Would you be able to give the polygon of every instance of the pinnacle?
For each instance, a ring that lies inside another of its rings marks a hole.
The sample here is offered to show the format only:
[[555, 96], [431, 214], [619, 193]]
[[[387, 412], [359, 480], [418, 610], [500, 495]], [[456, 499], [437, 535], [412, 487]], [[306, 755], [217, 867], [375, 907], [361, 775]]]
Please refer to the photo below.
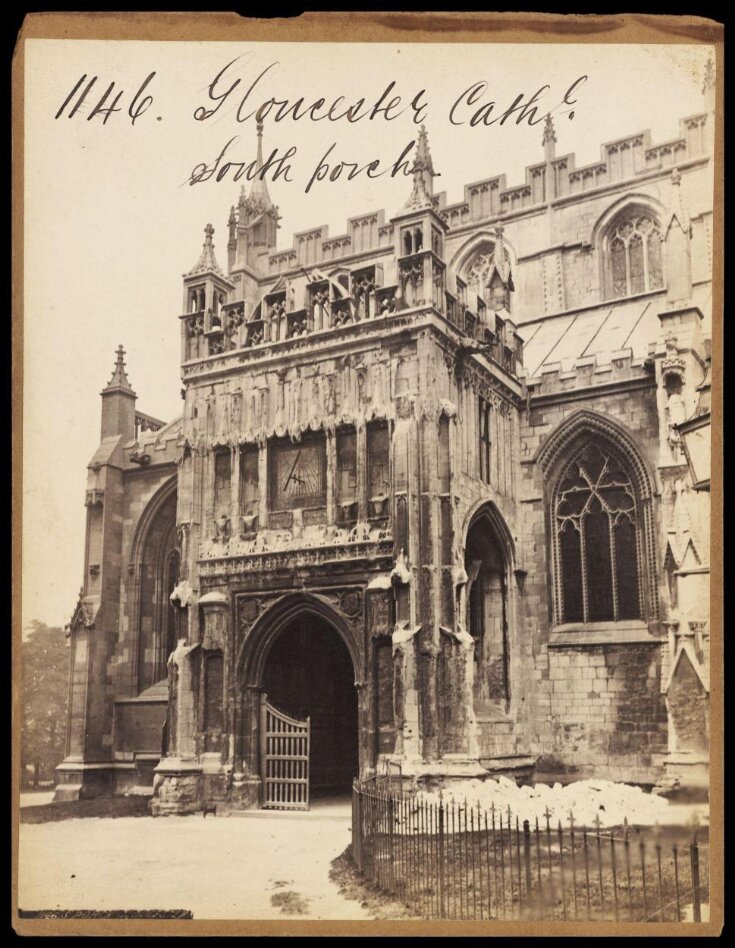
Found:
[[546, 115], [542, 140], [542, 146], [546, 145], [547, 142], [551, 141], [555, 143], [557, 140], [551, 112]]
[[514, 290], [510, 262], [507, 257], [504, 244], [504, 228], [502, 224], [498, 224], [495, 228], [495, 244], [492, 258], [490, 271], [487, 279], [488, 286], [495, 271], [503, 282], [510, 290]]
[[205, 238], [202, 251], [197, 262], [187, 275], [190, 276], [202, 273], [211, 272], [223, 275], [220, 267], [216, 260], [212, 238], [214, 234], [214, 227], [208, 223], [204, 230]]
[[[266, 208], [273, 206], [273, 203], [270, 197], [265, 180], [258, 173], [253, 181], [250, 195], [250, 199]], [[258, 121], [256, 126], [257, 134], [257, 166], [259, 170], [263, 167], [263, 152], [262, 148], [263, 128], [263, 121]]]
[[433, 189], [433, 177], [438, 176], [434, 169], [428, 143], [428, 135], [423, 124], [420, 128], [416, 151], [416, 155], [412, 169], [413, 181], [412, 191], [403, 209], [411, 210], [426, 207], [433, 207], [432, 197]]
[[675, 219], [684, 233], [690, 233], [691, 226], [689, 214], [684, 201], [682, 185], [682, 178], [677, 166], [672, 169], [670, 181], [672, 186], [671, 199], [667, 216], [666, 225], [664, 233], [668, 233]]
[[125, 351], [121, 343], [116, 350], [116, 361], [112, 376], [105, 388], [103, 392], [122, 390], [134, 394], [133, 390], [126, 373], [125, 368], [125, 360], [124, 362]]

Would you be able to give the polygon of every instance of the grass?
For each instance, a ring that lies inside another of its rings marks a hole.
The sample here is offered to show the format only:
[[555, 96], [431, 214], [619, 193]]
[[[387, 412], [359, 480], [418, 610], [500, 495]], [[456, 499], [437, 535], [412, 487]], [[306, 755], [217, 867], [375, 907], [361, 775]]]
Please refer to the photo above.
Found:
[[270, 901], [273, 906], [280, 909], [283, 914], [292, 915], [302, 915], [308, 913], [308, 901], [298, 893], [292, 890], [281, 891], [272, 895]]
[[338, 887], [340, 895], [348, 899], [359, 902], [362, 908], [366, 909], [374, 919], [411, 919], [420, 918], [419, 914], [404, 903], [396, 901], [385, 894], [376, 884], [369, 881], [360, 873], [355, 864], [350, 846], [343, 853], [332, 861], [329, 877]]

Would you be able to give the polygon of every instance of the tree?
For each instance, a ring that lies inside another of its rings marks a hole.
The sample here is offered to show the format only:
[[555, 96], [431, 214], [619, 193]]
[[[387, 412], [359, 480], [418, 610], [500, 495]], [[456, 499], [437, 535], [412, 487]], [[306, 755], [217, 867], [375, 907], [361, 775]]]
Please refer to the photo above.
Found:
[[69, 645], [63, 630], [34, 620], [22, 644], [21, 656], [22, 666], [21, 759], [23, 776], [29, 764], [33, 769], [32, 786], [37, 787], [40, 781], [53, 779], [54, 769], [64, 757], [68, 694], [69, 666]]

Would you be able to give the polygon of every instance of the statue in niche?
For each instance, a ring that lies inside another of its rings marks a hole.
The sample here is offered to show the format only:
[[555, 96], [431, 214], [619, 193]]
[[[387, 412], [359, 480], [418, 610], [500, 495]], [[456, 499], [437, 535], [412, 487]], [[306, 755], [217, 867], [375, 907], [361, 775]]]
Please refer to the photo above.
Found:
[[235, 391], [231, 397], [231, 429], [237, 432], [240, 428], [242, 405], [242, 391]]
[[381, 301], [380, 307], [381, 311], [381, 316], [387, 316], [395, 312], [397, 303], [395, 294], [391, 296], [384, 296]]
[[214, 528], [214, 534], [213, 539], [225, 542], [229, 541], [230, 537], [230, 518], [224, 513], [222, 513], [218, 520], [213, 520]]
[[328, 415], [333, 415], [336, 411], [336, 394], [335, 389], [334, 376], [330, 374], [326, 376], [326, 384], [327, 386], [325, 396], [325, 413]]
[[671, 373], [666, 376], [665, 385], [667, 396], [666, 408], [667, 440], [674, 460], [681, 460], [682, 455], [681, 437], [676, 427], [686, 420], [686, 405], [682, 393], [683, 384], [681, 376], [675, 373]]

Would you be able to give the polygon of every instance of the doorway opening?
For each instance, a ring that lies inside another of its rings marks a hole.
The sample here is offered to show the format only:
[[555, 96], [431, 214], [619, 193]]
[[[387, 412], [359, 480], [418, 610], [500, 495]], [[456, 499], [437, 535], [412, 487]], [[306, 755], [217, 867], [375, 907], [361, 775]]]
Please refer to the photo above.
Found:
[[465, 567], [468, 578], [467, 603], [467, 627], [475, 642], [474, 659], [474, 699], [477, 711], [493, 706], [507, 713], [509, 698], [509, 661], [506, 568], [503, 550], [491, 517], [483, 510], [473, 521], [468, 532], [465, 557]]
[[353, 667], [350, 655], [340, 636], [328, 623], [310, 613], [297, 618], [282, 630], [267, 656], [263, 679], [263, 691], [267, 696], [268, 702], [292, 717], [301, 719], [310, 718], [309, 793], [311, 799], [337, 796], [350, 791], [353, 779], [358, 773], [358, 709]]

